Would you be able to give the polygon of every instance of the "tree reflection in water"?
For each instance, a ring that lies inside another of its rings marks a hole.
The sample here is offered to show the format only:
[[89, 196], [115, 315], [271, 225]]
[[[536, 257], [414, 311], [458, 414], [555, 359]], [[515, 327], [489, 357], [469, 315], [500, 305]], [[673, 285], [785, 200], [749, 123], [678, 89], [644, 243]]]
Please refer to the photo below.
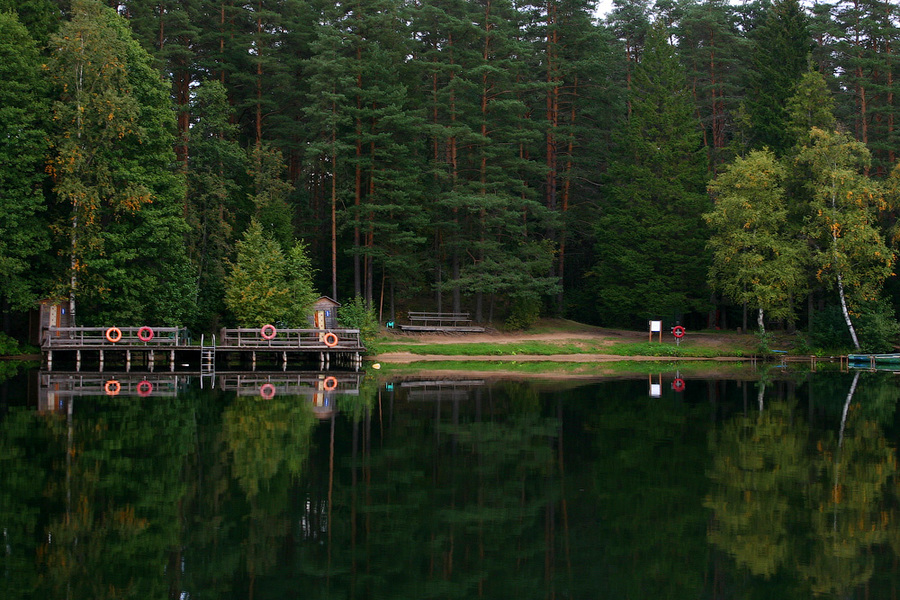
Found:
[[579, 382], [437, 384], [438, 394], [411, 396], [368, 378], [352, 393], [330, 399], [326, 413], [309, 407], [317, 398], [279, 393], [269, 400], [231, 390], [186, 388], [163, 397], [81, 396], [66, 403], [55, 396], [45, 412], [17, 405], [0, 416], [0, 529], [4, 544], [0, 565], [0, 598], [288, 598], [299, 597], [340, 598], [603, 598], [886, 597], [897, 588], [898, 478], [893, 437], [898, 387], [894, 376], [862, 373], [854, 390], [846, 373], [802, 374], [789, 382], [777, 371], [763, 378], [749, 403], [745, 387], [729, 381], [688, 380], [685, 392], [649, 398], [644, 379]]
[[709, 474], [712, 485], [706, 504], [715, 514], [708, 536], [709, 541], [732, 556], [736, 563], [755, 575], [770, 578], [783, 571], [793, 572], [813, 594], [848, 598], [854, 588], [867, 583], [874, 573], [876, 552], [899, 533], [891, 507], [896, 501], [893, 484], [897, 475], [895, 450], [886, 440], [882, 427], [872, 416], [894, 413], [878, 405], [887, 402], [895, 405], [899, 394], [893, 384], [886, 390], [878, 379], [864, 394], [866, 408], [853, 401], [860, 375], [857, 371], [844, 400], [839, 422], [833, 428], [811, 431], [796, 408], [796, 400], [770, 400], [761, 411], [737, 416], [711, 433], [712, 465]]

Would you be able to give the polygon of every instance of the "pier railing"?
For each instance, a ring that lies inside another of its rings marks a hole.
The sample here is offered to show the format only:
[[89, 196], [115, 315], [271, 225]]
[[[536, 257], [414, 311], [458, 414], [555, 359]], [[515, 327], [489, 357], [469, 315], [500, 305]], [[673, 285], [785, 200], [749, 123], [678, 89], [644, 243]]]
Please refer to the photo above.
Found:
[[287, 350], [294, 349], [310, 350], [315, 349], [338, 351], [357, 351], [363, 349], [359, 329], [285, 329], [269, 330], [270, 338], [264, 337], [262, 331], [257, 328], [228, 328], [221, 330], [218, 348]]
[[79, 327], [49, 327], [41, 343], [44, 348], [69, 348], [78, 347], [87, 348], [91, 347], [96, 348], [134, 347], [141, 346], [150, 348], [159, 347], [167, 348], [190, 345], [191, 341], [189, 332], [186, 328], [170, 327]]

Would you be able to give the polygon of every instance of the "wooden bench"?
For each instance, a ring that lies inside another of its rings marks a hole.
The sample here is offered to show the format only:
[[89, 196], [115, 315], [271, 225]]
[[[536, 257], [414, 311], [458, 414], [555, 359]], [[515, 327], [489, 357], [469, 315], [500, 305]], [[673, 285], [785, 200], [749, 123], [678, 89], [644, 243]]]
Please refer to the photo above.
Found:
[[442, 332], [484, 332], [484, 327], [474, 326], [468, 312], [436, 312], [408, 311], [409, 325], [400, 325], [401, 330], [413, 332], [427, 332], [431, 331]]

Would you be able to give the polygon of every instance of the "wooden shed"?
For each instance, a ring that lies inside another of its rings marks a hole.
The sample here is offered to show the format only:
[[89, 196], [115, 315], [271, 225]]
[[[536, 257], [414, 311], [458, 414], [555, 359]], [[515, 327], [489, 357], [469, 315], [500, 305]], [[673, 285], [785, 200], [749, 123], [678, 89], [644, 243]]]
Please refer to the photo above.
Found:
[[42, 344], [49, 327], [70, 327], [74, 326], [74, 321], [69, 313], [69, 308], [68, 301], [47, 299], [41, 301], [37, 309], [31, 311], [29, 318], [29, 343], [38, 345]]
[[309, 322], [312, 327], [318, 329], [334, 329], [339, 327], [337, 320], [338, 316], [338, 309], [341, 305], [336, 301], [326, 296], [321, 296], [312, 306]]

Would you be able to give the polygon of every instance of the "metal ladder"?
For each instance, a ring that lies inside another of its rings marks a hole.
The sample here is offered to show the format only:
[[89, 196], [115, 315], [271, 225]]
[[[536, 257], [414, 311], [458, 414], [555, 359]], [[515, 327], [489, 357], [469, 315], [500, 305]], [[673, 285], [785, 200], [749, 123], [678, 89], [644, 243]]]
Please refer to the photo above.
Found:
[[214, 334], [212, 337], [211, 345], [205, 345], [205, 336], [201, 335], [201, 356], [200, 361], [201, 379], [206, 376], [213, 377], [215, 373], [215, 349], [216, 347]]

